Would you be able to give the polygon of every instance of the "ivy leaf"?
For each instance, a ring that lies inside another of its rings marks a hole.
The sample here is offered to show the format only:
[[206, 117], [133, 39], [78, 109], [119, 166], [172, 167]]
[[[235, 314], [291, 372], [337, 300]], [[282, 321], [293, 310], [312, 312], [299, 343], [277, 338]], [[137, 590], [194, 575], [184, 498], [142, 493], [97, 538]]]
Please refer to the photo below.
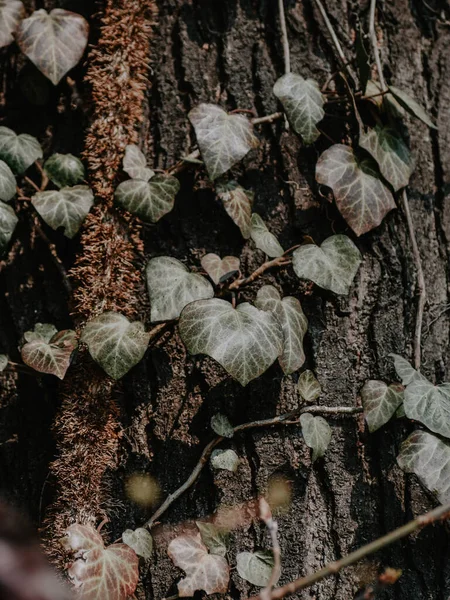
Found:
[[402, 383], [402, 384], [406, 386], [414, 380], [426, 380], [424, 376], [422, 375], [415, 369], [412, 366], [407, 360], [400, 356], [392, 353], [388, 355], [393, 359], [396, 372]]
[[27, 134], [22, 134], [18, 135], [10, 129], [6, 127], [0, 126], [0, 159], [7, 163], [15, 175], [24, 173], [37, 159], [43, 158], [42, 148], [36, 138]]
[[221, 200], [226, 211], [235, 223], [240, 229], [242, 236], [247, 240], [250, 236], [253, 196], [253, 192], [246, 190], [234, 181], [217, 184], [216, 188], [218, 195]]
[[24, 333], [24, 338], [27, 342], [40, 341], [47, 343], [55, 336], [58, 332], [57, 328], [52, 324], [44, 323], [36, 323], [33, 329]]
[[240, 577], [254, 585], [261, 587], [265, 587], [269, 582], [273, 570], [274, 564], [273, 556], [267, 552], [257, 552], [253, 553], [247, 552], [242, 552], [237, 554], [236, 561], [237, 570]]
[[414, 162], [408, 148], [401, 137], [393, 130], [387, 127], [377, 126], [373, 129], [371, 129], [366, 133], [361, 133], [359, 140], [359, 145], [370, 153], [377, 163], [383, 176], [393, 187], [395, 192], [406, 186], [414, 169]]
[[125, 600], [134, 593], [139, 579], [138, 560], [135, 552], [127, 544], [113, 544], [105, 548], [101, 535], [90, 526], [75, 523], [66, 530], [66, 537], [61, 540], [62, 545], [68, 550], [75, 554], [76, 559], [69, 568], [67, 572], [75, 587], [81, 600]]
[[214, 415], [211, 419], [211, 427], [216, 434], [222, 437], [232, 438], [234, 435], [234, 429], [227, 417], [221, 413]]
[[351, 239], [344, 235], [335, 235], [326, 239], [320, 247], [313, 244], [306, 244], [295, 250], [293, 254], [293, 266], [295, 274], [302, 279], [309, 279], [321, 287], [337, 294], [348, 294], [352, 283], [362, 259], [360, 252]]
[[213, 253], [210, 253], [202, 257], [201, 264], [203, 268], [212, 279], [217, 286], [225, 276], [231, 273], [238, 271], [240, 267], [240, 262], [239, 258], [232, 256], [226, 256], [222, 259], [217, 255]]
[[3, 354], [0, 354], [0, 372], [4, 371], [5, 370], [7, 366], [9, 361], [7, 356]]
[[394, 97], [398, 102], [402, 108], [406, 110], [408, 113], [417, 118], [423, 122], [431, 128], [437, 129], [436, 125], [432, 121], [425, 111], [417, 101], [406, 93], [398, 88], [393, 86], [389, 86], [389, 90]]
[[120, 183], [115, 192], [115, 199], [118, 204], [133, 214], [138, 216], [145, 221], [155, 223], [173, 209], [176, 195], [181, 187], [176, 177], [159, 175], [152, 178], [150, 182], [137, 179], [131, 179]]
[[223, 450], [218, 449], [212, 452], [210, 461], [211, 465], [214, 469], [223, 470], [227, 470], [233, 473], [237, 471], [240, 461], [238, 456], [235, 451], [231, 449]]
[[253, 132], [253, 126], [247, 118], [240, 114], [229, 115], [217, 105], [202, 103], [190, 111], [188, 116], [194, 128], [201, 153], [211, 180], [215, 180], [243, 158], [250, 150], [258, 145], [258, 141]]
[[226, 593], [228, 588], [229, 578], [229, 567], [225, 558], [217, 555], [208, 554], [206, 546], [202, 542], [200, 534], [194, 535], [190, 534], [186, 534], [177, 537], [172, 540], [168, 547], [168, 553], [174, 564], [186, 572], [186, 577], [178, 583], [178, 591], [180, 597], [190, 597], [194, 595], [195, 591], [202, 590], [208, 594], [221, 593]]
[[74, 186], [85, 179], [85, 169], [83, 164], [80, 159], [71, 154], [64, 154], [54, 153], [44, 164], [44, 170], [51, 181], [60, 188], [63, 188], [67, 186]]
[[165, 321], [178, 318], [181, 312], [186, 305], [196, 300], [214, 297], [213, 287], [205, 277], [195, 273], [190, 273], [187, 267], [175, 258], [165, 256], [151, 259], [147, 264], [146, 271], [147, 284], [151, 303], [151, 321]]
[[37, 324], [34, 331], [27, 332], [24, 336], [27, 341], [21, 350], [21, 355], [24, 363], [37, 371], [42, 373], [54, 375], [63, 380], [70, 363], [72, 354], [78, 345], [75, 331], [69, 330], [65, 330], [58, 332], [52, 325], [44, 324]]
[[367, 232], [379, 225], [388, 212], [396, 207], [392, 194], [377, 176], [376, 172], [371, 168], [368, 161], [358, 161], [350, 147], [340, 144], [335, 144], [324, 152], [320, 157], [316, 166], [316, 178], [318, 182], [331, 188], [335, 197], [337, 206], [343, 217], [358, 236]]
[[151, 558], [153, 547], [153, 538], [147, 530], [143, 528], [138, 528], [135, 530], [128, 529], [123, 532], [122, 537], [123, 543], [133, 549], [136, 554], [147, 560]]
[[275, 84], [273, 91], [274, 95], [280, 100], [286, 113], [290, 123], [296, 132], [301, 135], [306, 144], [311, 144], [319, 137], [320, 133], [315, 125], [322, 120], [325, 114], [323, 108], [324, 100], [319, 87], [316, 81], [312, 79], [305, 79], [299, 74], [289, 73], [282, 76]]
[[284, 339], [283, 346], [283, 351], [279, 358], [280, 364], [285, 374], [290, 374], [299, 369], [303, 364], [305, 360], [305, 356], [303, 348], [303, 339], [308, 327], [308, 321], [302, 310], [300, 302], [295, 298], [291, 296], [287, 296], [282, 299], [278, 291], [274, 286], [266, 285], [259, 289], [254, 306], [262, 310], [272, 312], [279, 321], [281, 325]]
[[211, 554], [225, 557], [227, 552], [227, 536], [225, 532], [211, 523], [207, 523], [196, 521], [196, 524], [200, 532], [201, 538]]
[[2, 254], [7, 247], [17, 224], [18, 223], [18, 219], [13, 209], [9, 206], [2, 202], [0, 202], [0, 254]]
[[435, 386], [423, 377], [413, 379], [406, 387], [404, 394], [404, 408], [407, 417], [421, 422], [428, 428], [434, 432], [450, 438], [450, 383], [445, 383]]
[[305, 370], [300, 376], [297, 385], [300, 396], [307, 402], [310, 402], [315, 400], [320, 396], [321, 392], [321, 387], [315, 376], [313, 372], [309, 370]]
[[364, 385], [360, 392], [365, 416], [370, 432], [374, 432], [389, 421], [403, 401], [403, 386], [399, 384], [394, 384], [388, 385], [382, 381], [378, 380], [368, 380]]
[[78, 185], [73, 187], [66, 187], [59, 190], [45, 191], [36, 193], [32, 198], [32, 203], [36, 210], [43, 219], [54, 231], [60, 227], [64, 228], [64, 235], [70, 239], [75, 236], [94, 203], [94, 197], [93, 193], [89, 187], [84, 185]]
[[415, 473], [425, 487], [437, 495], [439, 502], [444, 504], [450, 501], [450, 445], [440, 439], [436, 436], [424, 431], [416, 430], [405, 440], [401, 446], [400, 453], [397, 459], [399, 466], [405, 471], [411, 473]]
[[284, 251], [277, 239], [267, 228], [263, 220], [257, 213], [253, 213], [251, 217], [251, 226], [250, 235], [257, 248], [261, 250], [271, 258], [279, 257], [283, 255]]
[[16, 30], [25, 13], [25, 9], [23, 3], [19, 0], [0, 0], [0, 48], [7, 46], [13, 42], [14, 40], [13, 34]]
[[17, 33], [17, 42], [21, 50], [53, 84], [57, 85], [64, 75], [79, 62], [84, 52], [88, 39], [89, 26], [86, 20], [80, 15], [72, 12], [57, 8], [48, 13], [43, 9], [37, 10], [29, 18], [22, 20]]
[[316, 417], [309, 413], [305, 413], [300, 416], [300, 422], [305, 443], [312, 449], [312, 462], [314, 462], [325, 454], [331, 439], [332, 432], [330, 427], [325, 419], [321, 417]]
[[7, 201], [12, 199], [16, 193], [16, 180], [14, 175], [8, 165], [4, 161], [0, 160], [0, 200]]
[[137, 145], [126, 145], [125, 154], [123, 160], [123, 170], [132, 178], [141, 180], [147, 182], [156, 174], [153, 170], [147, 167], [147, 161], [144, 155]]
[[200, 300], [187, 305], [181, 314], [179, 325], [181, 337], [191, 354], [206, 354], [215, 359], [224, 369], [244, 386], [250, 381], [263, 373], [277, 358], [283, 350], [283, 333], [278, 320], [270, 313], [259, 310], [248, 303], [242, 303], [235, 309], [230, 303], [220, 299], [215, 298], [208, 300]]

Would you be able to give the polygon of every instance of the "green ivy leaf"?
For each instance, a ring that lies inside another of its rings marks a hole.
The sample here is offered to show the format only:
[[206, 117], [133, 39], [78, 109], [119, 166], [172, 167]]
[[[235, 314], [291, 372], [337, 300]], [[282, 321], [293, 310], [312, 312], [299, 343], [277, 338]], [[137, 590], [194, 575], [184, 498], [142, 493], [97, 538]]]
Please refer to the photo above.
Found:
[[165, 321], [178, 318], [181, 312], [186, 305], [196, 300], [214, 297], [214, 290], [207, 278], [195, 273], [190, 273], [188, 269], [183, 263], [172, 257], [163, 256], [151, 259], [147, 264], [146, 271], [147, 284], [151, 303], [151, 321]]
[[237, 471], [240, 461], [238, 456], [235, 451], [229, 449], [225, 450], [214, 450], [211, 455], [211, 460], [210, 458], [211, 465], [214, 469], [223, 470], [227, 470], [233, 473]]
[[44, 323], [36, 323], [33, 329], [24, 333], [24, 338], [27, 342], [40, 341], [47, 343], [55, 336], [58, 332], [57, 328], [52, 324]]
[[44, 170], [51, 181], [60, 188], [74, 186], [85, 179], [85, 169], [83, 164], [80, 159], [71, 154], [64, 154], [54, 153], [44, 164]]
[[77, 233], [82, 224], [94, 203], [94, 196], [89, 186], [79, 185], [72, 187], [67, 187], [60, 190], [45, 191], [36, 193], [32, 198], [32, 203], [36, 210], [43, 219], [54, 231], [60, 227], [64, 228], [64, 235], [69, 238], [73, 238]]
[[227, 552], [227, 536], [225, 532], [211, 523], [208, 523], [196, 521], [196, 524], [200, 532], [201, 538], [203, 542], [210, 552], [211, 554], [219, 556], [225, 557]]
[[147, 161], [144, 155], [137, 145], [126, 145], [125, 154], [123, 160], [123, 170], [132, 178], [141, 180], [147, 182], [156, 174], [153, 170], [147, 167]]
[[283, 333], [278, 321], [271, 313], [259, 310], [248, 303], [242, 303], [235, 309], [230, 303], [220, 299], [215, 298], [208, 300], [200, 300], [187, 305], [181, 313], [179, 327], [182, 339], [191, 354], [207, 354], [221, 364], [224, 369], [244, 386], [250, 381], [263, 373], [277, 358], [283, 351]]
[[21, 350], [21, 355], [24, 363], [39, 372], [54, 375], [63, 380], [70, 363], [72, 354], [78, 345], [75, 331], [70, 330], [66, 330], [58, 332], [54, 326], [47, 324], [36, 324], [34, 331], [25, 332], [24, 336], [27, 341]]
[[178, 179], [171, 176], [159, 175], [152, 178], [149, 182], [138, 179], [131, 179], [121, 183], [117, 188], [115, 194], [115, 199], [117, 203], [125, 209], [141, 218], [145, 221], [155, 223], [173, 209], [176, 194], [178, 193], [180, 186]]
[[149, 532], [144, 528], [137, 528], [136, 530], [126, 529], [122, 535], [122, 541], [128, 546], [133, 549], [136, 554], [147, 560], [151, 559], [153, 548], [153, 539]]
[[396, 207], [392, 194], [377, 176], [376, 172], [371, 168], [368, 161], [358, 161], [350, 147], [340, 144], [335, 144], [324, 152], [319, 159], [316, 166], [316, 178], [318, 182], [331, 188], [335, 197], [337, 206], [343, 217], [358, 236], [367, 232], [379, 225], [388, 212]]
[[0, 160], [0, 200], [7, 201], [12, 199], [16, 193], [16, 180], [14, 175], [8, 165], [4, 161]]
[[423, 122], [431, 128], [437, 129], [436, 125], [435, 125], [427, 114], [417, 101], [406, 93], [398, 88], [393, 86], [389, 86], [389, 90], [394, 97], [403, 109], [405, 109], [408, 113], [417, 118]]
[[217, 255], [213, 253], [210, 253], [202, 257], [201, 264], [203, 268], [211, 278], [216, 285], [218, 285], [224, 277], [228, 274], [238, 271], [240, 267], [240, 262], [239, 258], [232, 256], [226, 256], [222, 259]]
[[253, 213], [251, 219], [251, 226], [250, 235], [257, 248], [261, 250], [271, 258], [279, 257], [283, 255], [284, 251], [277, 239], [267, 228], [263, 220], [257, 213]]
[[250, 150], [258, 145], [258, 141], [253, 132], [253, 127], [248, 118], [240, 114], [229, 115], [217, 105], [202, 103], [190, 111], [188, 116], [194, 128], [201, 153], [211, 180], [217, 179], [243, 158]]
[[435, 386], [424, 378], [419, 379], [415, 377], [406, 387], [404, 394], [404, 404], [405, 412], [408, 418], [416, 420], [422, 423], [432, 431], [446, 437], [450, 438], [450, 383], [445, 383]]
[[365, 416], [370, 432], [374, 432], [388, 422], [395, 413], [403, 401], [403, 386], [399, 384], [394, 384], [388, 385], [382, 381], [378, 380], [368, 380], [364, 385], [360, 392]]
[[237, 554], [236, 561], [237, 570], [240, 577], [254, 585], [261, 587], [266, 587], [270, 580], [274, 565], [273, 555], [268, 552], [257, 552], [253, 553], [247, 552], [242, 552]]
[[14, 40], [13, 34], [16, 30], [25, 13], [25, 9], [23, 3], [19, 0], [0, 0], [0, 48], [7, 46], [13, 42]]
[[323, 119], [325, 113], [323, 109], [324, 100], [319, 87], [316, 81], [312, 79], [305, 79], [299, 74], [289, 73], [282, 76], [275, 84], [273, 91], [274, 95], [280, 100], [286, 113], [290, 123], [296, 132], [301, 135], [305, 144], [311, 144], [319, 137], [320, 133], [315, 125]]
[[283, 351], [279, 358], [280, 364], [285, 374], [290, 374], [299, 369], [303, 364], [305, 360], [305, 356], [303, 348], [303, 339], [308, 327], [308, 322], [306, 317], [303, 312], [300, 302], [295, 298], [291, 296], [287, 296], [282, 299], [278, 291], [274, 286], [266, 285], [258, 290], [255, 305], [259, 309], [272, 312], [279, 321], [282, 328], [284, 341], [283, 344]]
[[24, 173], [37, 159], [43, 158], [42, 148], [36, 138], [27, 134], [22, 134], [18, 135], [10, 129], [6, 127], [0, 126], [0, 159], [7, 163], [15, 175]]
[[305, 370], [300, 376], [297, 385], [300, 396], [307, 402], [311, 402], [315, 400], [320, 397], [321, 391], [321, 387], [313, 372], [309, 370]]
[[305, 413], [300, 416], [300, 422], [305, 443], [312, 449], [312, 462], [315, 462], [318, 458], [322, 457], [325, 453], [331, 440], [332, 432], [330, 427], [325, 419], [318, 416], [316, 417], [309, 413]]
[[103, 313], [87, 322], [82, 332], [81, 341], [87, 344], [91, 356], [104, 370], [110, 376], [115, 379], [120, 379], [134, 366], [142, 359], [148, 346], [150, 334], [145, 331], [144, 324], [138, 321], [131, 322], [122, 314], [113, 311]]
[[299, 278], [309, 279], [321, 287], [337, 294], [348, 294], [352, 283], [357, 272], [362, 259], [360, 252], [351, 239], [344, 235], [335, 235], [326, 239], [320, 247], [313, 244], [306, 244], [295, 250], [293, 254], [293, 265], [294, 271]]
[[217, 193], [222, 202], [227, 214], [231, 217], [234, 222], [240, 229], [242, 236], [246, 239], [250, 238], [252, 208], [254, 193], [243, 188], [235, 181], [231, 181], [226, 183], [218, 183], [216, 187]]
[[89, 26], [86, 20], [80, 15], [72, 12], [57, 8], [48, 13], [43, 9], [37, 10], [28, 18], [21, 22], [17, 32], [17, 42], [21, 50], [54, 85], [58, 84], [62, 77], [79, 62], [84, 52], [88, 39]]
[[18, 223], [18, 219], [13, 209], [9, 206], [2, 202], [0, 202], [0, 255], [4, 252], [8, 245], [17, 224]]
[[211, 418], [211, 427], [216, 434], [222, 437], [232, 438], [234, 435], [234, 429], [227, 417], [225, 415], [218, 413]]
[[3, 354], [0, 354], [0, 372], [4, 371], [5, 370], [7, 366], [9, 361], [7, 356]]
[[426, 380], [426, 378], [422, 375], [415, 369], [412, 366], [407, 360], [400, 356], [392, 353], [388, 355], [393, 359], [396, 372], [403, 385], [407, 385], [414, 380]]

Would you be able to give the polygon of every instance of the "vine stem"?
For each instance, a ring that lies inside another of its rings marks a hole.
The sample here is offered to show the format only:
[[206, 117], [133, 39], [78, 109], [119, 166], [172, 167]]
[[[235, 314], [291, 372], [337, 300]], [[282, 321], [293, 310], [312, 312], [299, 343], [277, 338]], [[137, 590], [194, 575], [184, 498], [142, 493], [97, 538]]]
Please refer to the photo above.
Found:
[[277, 112], [262, 117], [258, 117], [251, 119], [251, 123], [254, 125], [266, 123], [272, 123], [272, 122], [281, 118], [284, 116], [284, 112]]
[[383, 92], [388, 88], [387, 87], [383, 74], [376, 33], [375, 26], [376, 0], [371, 0], [370, 6], [369, 25], [369, 33], [373, 50], [380, 83]]
[[273, 267], [283, 266], [291, 263], [291, 260], [284, 255], [273, 259], [264, 263], [252, 273], [248, 277], [244, 278], [238, 279], [231, 283], [228, 289], [231, 290], [239, 289], [242, 286], [251, 283], [261, 275], [267, 270]]
[[272, 551], [274, 562], [269, 581], [264, 589], [260, 592], [261, 600], [270, 600], [272, 591], [280, 576], [281, 572], [281, 550], [278, 538], [278, 523], [273, 518], [269, 505], [263, 496], [259, 501], [259, 507], [260, 517], [264, 522], [269, 531], [272, 544]]
[[291, 72], [290, 63], [290, 52], [287, 32], [287, 28], [285, 14], [284, 4], [284, 0], [278, 0], [279, 9], [279, 13], [280, 21], [282, 36], [283, 52], [285, 69], [285, 75]]
[[[343, 569], [407, 536], [416, 531], [432, 524], [439, 520], [443, 520], [450, 517], [450, 503], [448, 503], [420, 516], [419, 517], [364, 546], [344, 557], [339, 560], [330, 563], [320, 570], [316, 572], [291, 582], [272, 591], [271, 600], [278, 600], [311, 586], [329, 576], [334, 575]], [[263, 600], [262, 595], [253, 596], [248, 600]]]

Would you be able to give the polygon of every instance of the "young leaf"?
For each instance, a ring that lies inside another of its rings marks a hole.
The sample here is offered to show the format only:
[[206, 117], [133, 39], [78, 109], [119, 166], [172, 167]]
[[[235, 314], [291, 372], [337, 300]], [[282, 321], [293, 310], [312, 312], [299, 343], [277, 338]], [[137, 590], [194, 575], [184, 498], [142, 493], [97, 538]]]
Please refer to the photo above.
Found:
[[4, 371], [5, 370], [7, 366], [9, 361], [7, 356], [3, 354], [0, 354], [0, 372]]
[[17, 224], [18, 223], [18, 219], [13, 209], [9, 206], [2, 202], [0, 202], [0, 256], [7, 247]]
[[222, 437], [232, 438], [234, 435], [234, 429], [227, 417], [225, 415], [218, 413], [211, 418], [211, 427], [216, 434]]
[[376, 380], [368, 380], [364, 385], [360, 392], [365, 416], [370, 432], [374, 432], [389, 421], [403, 401], [403, 386], [399, 384], [392, 384], [389, 386], [382, 381]]
[[320, 157], [316, 166], [316, 178], [318, 182], [331, 188], [335, 197], [337, 206], [343, 217], [358, 236], [367, 232], [379, 225], [388, 212], [396, 207], [392, 194], [377, 176], [376, 172], [371, 168], [368, 161], [358, 161], [350, 147], [340, 144], [335, 144], [325, 151]]
[[450, 439], [450, 383], [445, 383], [435, 386], [423, 377], [422, 379], [415, 378], [407, 385], [404, 394], [404, 406], [406, 415], [409, 419], [413, 419], [419, 421], [432, 431]]
[[250, 237], [253, 196], [252, 192], [241, 187], [234, 181], [230, 181], [226, 183], [218, 183], [216, 187], [217, 193], [222, 202], [225, 209], [234, 222], [240, 229], [242, 235], [246, 240]]
[[348, 294], [352, 283], [362, 259], [360, 252], [351, 239], [344, 235], [335, 235], [326, 239], [320, 247], [313, 244], [305, 244], [293, 252], [293, 266], [295, 274], [300, 278], [309, 279], [321, 287], [337, 294]]
[[399, 465], [404, 471], [416, 474], [426, 488], [437, 495], [439, 502], [444, 504], [450, 501], [450, 445], [441, 440], [437, 437], [424, 431], [416, 430], [403, 442], [397, 461]]
[[58, 332], [51, 336], [49, 334], [41, 335], [36, 327], [34, 332], [27, 332], [24, 337], [27, 341], [21, 350], [21, 355], [24, 363], [39, 372], [57, 376], [59, 379], [63, 379], [70, 364], [72, 353], [76, 349], [78, 344], [75, 332], [71, 330], [66, 330]]
[[236, 472], [238, 468], [240, 461], [238, 455], [232, 449], [222, 450], [219, 449], [212, 452], [210, 461], [211, 465], [214, 469], [223, 470], [227, 470], [231, 472]]
[[315, 125], [323, 119], [325, 113], [323, 109], [324, 100], [319, 87], [316, 81], [312, 79], [305, 79], [299, 74], [289, 73], [282, 76], [275, 84], [273, 90], [274, 95], [280, 100], [287, 115], [289, 121], [296, 133], [300, 134], [306, 144], [311, 144], [319, 137], [320, 133]]
[[308, 327], [308, 321], [302, 310], [300, 302], [295, 298], [291, 296], [287, 296], [282, 299], [277, 289], [273, 286], [269, 285], [265, 285], [258, 291], [255, 303], [255, 306], [259, 309], [272, 312], [279, 321], [281, 325], [284, 339], [283, 346], [283, 351], [279, 358], [280, 364], [285, 374], [290, 374], [299, 369], [303, 364], [305, 360], [305, 356], [303, 348], [303, 339]]
[[7, 46], [13, 42], [14, 40], [13, 34], [16, 30], [25, 13], [25, 9], [23, 3], [19, 0], [0, 0], [0, 48]]
[[265, 552], [257, 552], [253, 553], [247, 552], [242, 552], [237, 554], [236, 561], [237, 570], [240, 577], [254, 585], [261, 587], [265, 587], [269, 582], [272, 572], [274, 566], [274, 562], [272, 554]]
[[51, 181], [60, 188], [74, 186], [85, 179], [85, 169], [83, 164], [80, 159], [71, 154], [64, 154], [54, 153], [44, 164], [44, 170]]
[[4, 161], [0, 160], [0, 200], [8, 201], [12, 199], [16, 193], [16, 180], [13, 173], [9, 167]]
[[395, 192], [406, 186], [414, 169], [414, 162], [408, 149], [402, 138], [393, 130], [387, 127], [377, 125], [374, 129], [370, 129], [367, 133], [361, 132], [359, 139], [359, 145], [370, 153], [377, 163], [383, 176], [393, 187]]
[[0, 126], [0, 159], [7, 163], [7, 164], [16, 175], [21, 174], [38, 159], [43, 157], [42, 149], [37, 139], [30, 135], [26, 134], [22, 134], [18, 135], [10, 129], [6, 127]]
[[312, 462], [314, 462], [325, 454], [331, 439], [332, 432], [330, 427], [325, 419], [321, 417], [315, 417], [309, 413], [305, 413], [300, 416], [300, 422], [305, 443], [312, 449]]
[[27, 342], [40, 341], [47, 343], [55, 336], [58, 332], [57, 328], [52, 324], [44, 323], [36, 323], [33, 329], [24, 333], [24, 338]]
[[80, 15], [72, 12], [57, 8], [48, 13], [43, 9], [35, 11], [31, 16], [20, 23], [17, 34], [17, 42], [21, 50], [54, 85], [58, 84], [62, 77], [79, 62], [87, 45], [89, 28], [87, 21]]
[[143, 528], [138, 528], [135, 530], [128, 529], [123, 532], [122, 537], [123, 542], [131, 548], [132, 548], [137, 555], [142, 557], [147, 560], [151, 558], [153, 547], [153, 538], [147, 530]]
[[73, 238], [77, 233], [81, 225], [95, 202], [93, 193], [89, 187], [84, 185], [78, 185], [73, 187], [67, 187], [60, 190], [45, 191], [36, 193], [32, 198], [32, 203], [36, 210], [43, 219], [51, 228], [56, 230], [61, 226], [64, 230], [64, 235], [69, 238]]
[[300, 376], [297, 385], [300, 396], [307, 402], [310, 402], [315, 400], [320, 396], [321, 392], [321, 387], [315, 376], [313, 372], [309, 370], [305, 370]]
[[137, 215], [143, 220], [148, 222], [155, 223], [173, 209], [176, 194], [178, 193], [180, 186], [178, 179], [176, 177], [163, 175], [158, 175], [147, 181], [136, 179], [131, 179], [120, 183], [115, 192], [115, 199], [118, 204], [133, 214]]
[[416, 100], [403, 91], [398, 88], [393, 86], [389, 86], [389, 90], [394, 97], [398, 102], [403, 109], [405, 109], [408, 113], [417, 118], [423, 122], [431, 128], [437, 129], [436, 125], [432, 121], [422, 107], [418, 104]]
[[141, 180], [147, 182], [156, 174], [153, 170], [147, 167], [147, 161], [144, 155], [137, 145], [126, 145], [125, 154], [123, 160], [123, 170], [132, 178]]
[[277, 239], [267, 228], [263, 220], [257, 213], [253, 213], [251, 217], [251, 226], [250, 235], [256, 246], [259, 249], [266, 253], [271, 258], [279, 257], [283, 255], [284, 251]]
[[208, 300], [200, 300], [192, 303], [185, 307], [180, 316], [179, 328], [182, 339], [191, 354], [205, 354], [210, 356], [222, 365], [226, 371], [244, 386], [250, 381], [263, 373], [277, 358], [283, 350], [283, 333], [278, 320], [270, 313], [259, 310], [248, 303], [242, 303], [235, 309], [230, 303], [220, 299], [215, 298]]
[[217, 105], [202, 103], [190, 111], [188, 117], [194, 127], [199, 147], [209, 175], [210, 179], [214, 180], [221, 176], [246, 155], [250, 150], [258, 145], [258, 141], [253, 132], [253, 127], [248, 118], [240, 114], [229, 115]]
[[207, 523], [196, 521], [196, 524], [200, 532], [201, 538], [211, 554], [225, 557], [227, 552], [227, 536], [225, 532], [211, 523]]
[[196, 273], [190, 273], [187, 267], [175, 258], [163, 256], [151, 259], [147, 264], [146, 271], [147, 284], [151, 303], [151, 322], [177, 319], [186, 305], [196, 300], [214, 297], [214, 291], [212, 286], [206, 278]]
[[388, 355], [393, 359], [396, 372], [402, 383], [402, 384], [406, 386], [414, 380], [426, 380], [426, 378], [422, 375], [415, 369], [412, 366], [407, 360], [400, 356], [392, 353]]
[[222, 259], [217, 255], [213, 253], [210, 253], [202, 257], [201, 262], [203, 268], [212, 279], [216, 285], [220, 283], [222, 278], [227, 274], [238, 271], [240, 266], [240, 262], [239, 258], [232, 256], [226, 256]]
[[194, 535], [190, 534], [186, 534], [177, 537], [172, 540], [168, 547], [168, 553], [174, 564], [186, 572], [186, 577], [178, 583], [178, 591], [180, 597], [190, 597], [194, 595], [195, 591], [202, 590], [208, 594], [221, 593], [226, 593], [228, 588], [229, 578], [229, 567], [225, 558], [217, 555], [208, 554], [206, 546], [202, 542], [200, 534]]
[[67, 571], [69, 577], [77, 588], [78, 596], [81, 600], [125, 600], [134, 593], [139, 579], [138, 560], [136, 553], [127, 544], [113, 544], [105, 548], [101, 535], [91, 526], [76, 523], [66, 530], [66, 536], [61, 541], [63, 546], [77, 557]]

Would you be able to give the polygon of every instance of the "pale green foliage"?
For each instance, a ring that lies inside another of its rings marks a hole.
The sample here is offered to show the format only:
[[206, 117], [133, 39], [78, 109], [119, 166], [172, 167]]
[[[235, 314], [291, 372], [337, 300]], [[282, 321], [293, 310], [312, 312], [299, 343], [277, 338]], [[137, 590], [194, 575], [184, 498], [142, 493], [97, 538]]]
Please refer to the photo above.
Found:
[[273, 258], [282, 256], [284, 252], [275, 235], [270, 232], [261, 217], [254, 212], [251, 217], [251, 226], [250, 235], [257, 248], [261, 250], [269, 256]]
[[19, 24], [25, 13], [24, 4], [19, 0], [0, 0], [0, 48], [7, 46], [14, 41], [13, 33], [15, 32]]
[[128, 529], [123, 532], [122, 537], [123, 542], [131, 548], [132, 548], [137, 555], [142, 557], [147, 560], [151, 559], [153, 547], [153, 538], [147, 530], [143, 528], [138, 528], [135, 530]]
[[320, 396], [321, 392], [321, 387], [315, 376], [313, 372], [309, 370], [305, 370], [300, 376], [297, 385], [300, 396], [307, 402], [310, 402], [315, 400]]
[[80, 159], [71, 154], [63, 154], [55, 153], [46, 160], [44, 164], [44, 170], [51, 181], [60, 188], [74, 186], [85, 180], [85, 169], [83, 164]]
[[18, 223], [18, 219], [11, 207], [7, 205], [0, 201], [0, 256], [7, 247], [17, 224]]
[[75, 332], [71, 330], [66, 330], [58, 332], [54, 326], [49, 324], [42, 324], [38, 323], [33, 330], [25, 333], [24, 337], [27, 342], [21, 349], [21, 354], [23, 362], [38, 372], [55, 375], [60, 379], [63, 379], [70, 364], [73, 351], [76, 349], [78, 344]]
[[0, 159], [6, 163], [16, 175], [24, 172], [38, 159], [43, 157], [42, 149], [37, 139], [30, 135], [26, 134], [15, 135], [17, 133], [6, 127], [0, 125]]
[[425, 377], [422, 375], [415, 369], [412, 366], [407, 360], [400, 356], [396, 354], [391, 353], [389, 356], [393, 359], [396, 372], [402, 383], [402, 384], [406, 386], [414, 380], [425, 380]]
[[300, 416], [300, 422], [305, 443], [312, 449], [312, 462], [315, 462], [318, 458], [322, 457], [325, 453], [331, 440], [332, 432], [330, 427], [325, 419], [319, 416], [315, 416], [309, 413], [305, 413]]
[[236, 181], [230, 181], [225, 183], [217, 183], [216, 188], [217, 193], [222, 202], [227, 214], [231, 217], [234, 222], [240, 229], [242, 236], [247, 240], [250, 236], [252, 208], [254, 193], [243, 188]]
[[398, 88], [393, 86], [389, 86], [389, 90], [399, 104], [404, 109], [413, 116], [417, 118], [429, 126], [430, 128], [437, 129], [436, 125], [433, 123], [427, 114], [417, 101], [406, 93]]
[[252, 553], [248, 552], [242, 552], [237, 554], [236, 559], [236, 565], [239, 576], [254, 585], [261, 587], [265, 587], [269, 582], [274, 565], [274, 560], [272, 554], [268, 552], [256, 552]]
[[53, 324], [43, 323], [36, 323], [33, 329], [24, 333], [24, 337], [25, 341], [29, 342], [36, 341], [40, 341], [49, 342], [58, 332], [57, 328]]
[[81, 225], [92, 207], [94, 203], [94, 196], [90, 188], [84, 185], [78, 185], [73, 187], [67, 187], [60, 190], [45, 191], [36, 193], [32, 198], [32, 203], [36, 210], [43, 219], [51, 228], [56, 230], [61, 226], [64, 230], [64, 235], [69, 238], [73, 238], [77, 233]]
[[0, 160], [0, 200], [7, 201], [12, 199], [16, 193], [16, 181], [15, 177], [10, 168], [4, 161]]
[[7, 356], [3, 354], [0, 354], [0, 372], [4, 371], [5, 370], [7, 366], [9, 361]]
[[196, 524], [200, 532], [201, 538], [203, 542], [211, 553], [212, 554], [225, 557], [227, 552], [227, 536], [225, 532], [214, 525], [215, 524], [196, 521]]
[[403, 387], [399, 384], [394, 384], [388, 385], [382, 381], [376, 380], [368, 380], [364, 385], [360, 392], [365, 416], [370, 432], [374, 432], [388, 422], [395, 413], [403, 401]]
[[211, 427], [216, 434], [223, 437], [232, 438], [234, 435], [234, 429], [227, 417], [225, 415], [218, 413], [211, 418]]
[[125, 209], [141, 218], [145, 221], [155, 223], [173, 209], [176, 194], [178, 193], [180, 186], [178, 179], [172, 176], [160, 175], [156, 175], [149, 181], [137, 179], [132, 179], [122, 182], [117, 188], [115, 192], [115, 199], [117, 203]]
[[217, 255], [213, 253], [210, 253], [202, 257], [201, 264], [203, 268], [211, 278], [216, 285], [220, 283], [222, 278], [226, 275], [232, 272], [238, 271], [240, 266], [240, 262], [239, 258], [232, 256], [226, 256], [222, 259]]
[[223, 470], [227, 470], [231, 472], [236, 472], [238, 468], [240, 461], [238, 456], [235, 451], [231, 449], [223, 450], [218, 449], [213, 451], [210, 459], [211, 465], [214, 469]]
[[137, 145], [126, 145], [125, 154], [123, 160], [123, 169], [131, 178], [145, 181], [149, 181], [155, 174], [153, 170], [147, 167], [147, 161], [144, 155]]

